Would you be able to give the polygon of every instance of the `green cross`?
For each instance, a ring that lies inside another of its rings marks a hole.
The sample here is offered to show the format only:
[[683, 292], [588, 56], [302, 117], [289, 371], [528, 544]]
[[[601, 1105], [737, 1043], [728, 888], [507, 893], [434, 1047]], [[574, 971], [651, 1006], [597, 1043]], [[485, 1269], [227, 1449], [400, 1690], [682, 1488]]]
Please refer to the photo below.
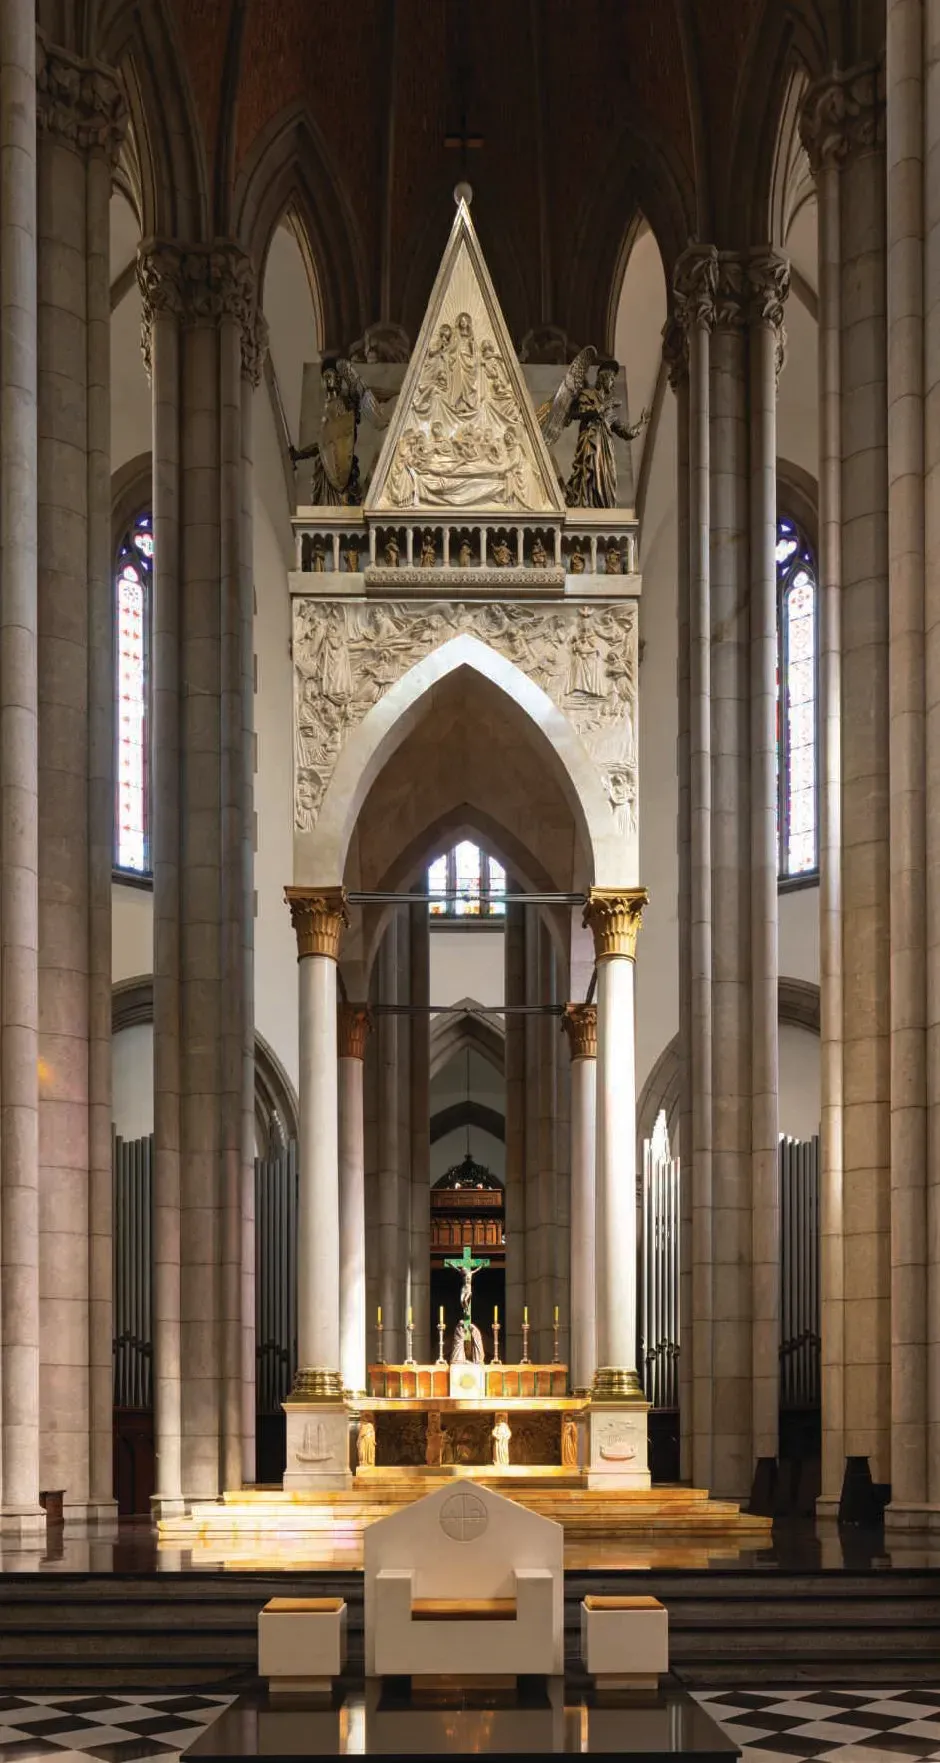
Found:
[[474, 1258], [471, 1248], [465, 1244], [461, 1258], [445, 1258], [444, 1266], [462, 1272], [463, 1280], [461, 1291], [461, 1301], [462, 1317], [465, 1322], [469, 1322], [472, 1291], [472, 1279], [477, 1271], [491, 1264], [489, 1258]]

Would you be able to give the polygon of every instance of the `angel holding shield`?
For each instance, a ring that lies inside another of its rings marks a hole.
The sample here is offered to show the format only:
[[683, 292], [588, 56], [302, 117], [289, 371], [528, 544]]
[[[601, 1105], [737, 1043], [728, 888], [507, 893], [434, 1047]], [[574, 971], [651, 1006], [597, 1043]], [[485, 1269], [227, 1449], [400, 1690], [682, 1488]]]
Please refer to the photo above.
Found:
[[342, 358], [325, 360], [321, 372], [323, 400], [319, 440], [304, 449], [289, 449], [292, 465], [309, 458], [313, 460], [310, 498], [313, 505], [357, 505], [361, 500], [358, 461], [355, 450], [360, 417], [365, 414], [376, 428], [383, 429], [390, 418], [382, 406], [388, 399], [368, 388], [351, 362]]
[[[536, 414], [549, 447], [556, 444], [568, 423], [578, 422], [578, 434], [572, 468], [564, 488], [567, 506], [611, 508], [617, 505], [617, 475], [613, 444], [614, 434], [626, 441], [635, 439], [649, 419], [650, 411], [645, 409], [636, 425], [625, 425], [615, 416], [621, 405], [612, 395], [619, 366], [615, 360], [598, 361], [596, 348], [590, 344], [576, 356], [552, 400], [541, 406]], [[596, 364], [594, 385], [587, 382], [588, 369]]]

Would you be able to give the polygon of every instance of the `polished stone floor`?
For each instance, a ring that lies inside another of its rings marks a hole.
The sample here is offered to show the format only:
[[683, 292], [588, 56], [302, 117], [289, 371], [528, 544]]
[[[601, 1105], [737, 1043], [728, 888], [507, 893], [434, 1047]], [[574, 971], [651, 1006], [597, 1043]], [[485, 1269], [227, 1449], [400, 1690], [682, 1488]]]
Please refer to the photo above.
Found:
[[[910, 1759], [940, 1759], [940, 1690], [878, 1686], [841, 1688], [805, 1686], [696, 1692], [694, 1700], [713, 1717], [747, 1763], [787, 1763], [787, 1759], [827, 1759], [829, 1763], [910, 1763]], [[205, 1731], [233, 1702], [232, 1696], [195, 1694], [121, 1696], [88, 1692], [84, 1694], [0, 1695], [0, 1763], [38, 1763], [38, 1759], [55, 1759], [55, 1763], [80, 1763], [91, 1757], [106, 1763], [132, 1763], [163, 1759], [174, 1763], [179, 1753], [197, 1744], [202, 1755], [212, 1755], [212, 1739]], [[656, 1745], [650, 1724], [645, 1730], [647, 1750], [675, 1751], [668, 1734]], [[348, 1755], [363, 1747], [353, 1720]], [[568, 1747], [582, 1752], [580, 1729], [577, 1742]]]
[[[916, 1570], [940, 1569], [940, 1536], [914, 1533], [886, 1540], [880, 1529], [869, 1532], [852, 1527], [819, 1526], [810, 1520], [788, 1520], [775, 1524], [768, 1547], [741, 1547], [732, 1536], [703, 1539], [699, 1545], [686, 1538], [651, 1537], [568, 1539], [565, 1549], [565, 1566], [572, 1570], [596, 1568], [731, 1569], [767, 1573]], [[188, 1573], [238, 1567], [243, 1571], [304, 1571], [355, 1570], [361, 1567], [361, 1533], [348, 1531], [338, 1522], [329, 1538], [288, 1537], [216, 1539], [211, 1546], [200, 1550], [158, 1547], [156, 1532], [148, 1523], [120, 1523], [102, 1531], [51, 1532], [44, 1545], [25, 1547], [0, 1539], [0, 1572], [135, 1573]]]

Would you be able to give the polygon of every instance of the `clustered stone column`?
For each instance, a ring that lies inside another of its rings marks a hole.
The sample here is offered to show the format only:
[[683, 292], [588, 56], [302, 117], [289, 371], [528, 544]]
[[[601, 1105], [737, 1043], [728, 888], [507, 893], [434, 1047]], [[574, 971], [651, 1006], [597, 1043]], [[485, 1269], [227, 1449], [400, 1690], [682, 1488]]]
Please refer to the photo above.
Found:
[[562, 1020], [571, 1055], [571, 1191], [570, 1214], [570, 1384], [574, 1393], [588, 1393], [592, 1389], [597, 1368], [595, 1301], [596, 1251], [595, 1182], [596, 1138], [597, 1006], [587, 1003], [568, 1003]]
[[299, 1099], [300, 1117], [297, 1280], [298, 1362], [294, 1387], [287, 1403], [287, 1460], [284, 1487], [341, 1487], [348, 1482], [348, 1428], [341, 1371], [340, 1267], [341, 1263], [338, 1120], [337, 964], [343, 930], [349, 923], [344, 890], [290, 887], [285, 891], [297, 939], [299, 970]]
[[597, 966], [596, 1055], [595, 1267], [597, 1360], [591, 1401], [589, 1486], [648, 1486], [647, 1449], [647, 1406], [637, 1375], [637, 1319], [636, 1286], [637, 1255], [634, 976], [635, 949], [642, 911], [648, 897], [645, 889], [591, 889], [583, 920], [593, 933]]
[[0, 1305], [0, 1533], [25, 1536], [43, 1531], [46, 1519], [40, 1508], [39, 1421], [40, 1291], [39, 1280], [38, 907], [37, 564], [36, 137], [36, 16], [31, 0], [10, 0], [0, 10], [0, 83], [5, 99], [3, 132], [0, 136], [0, 625]]
[[[904, 836], [918, 791], [910, 757], [910, 680], [902, 660], [900, 701], [889, 683], [887, 368], [885, 292], [885, 120], [883, 67], [873, 63], [833, 75], [809, 89], [801, 130], [818, 183], [820, 252], [820, 548], [822, 724], [821, 887], [822, 1164], [821, 1181], [822, 1418], [823, 1422], [822, 1512], [837, 1510], [847, 1459], [867, 1458], [874, 1481], [891, 1479], [892, 1320], [890, 1215], [913, 1217], [903, 1197], [892, 1203], [892, 1141], [916, 1155], [917, 1113], [892, 1086], [892, 1064], [901, 1078], [918, 1012], [906, 951], [916, 928], [916, 844]], [[897, 784], [900, 845], [895, 857], [899, 892], [891, 878], [889, 794]], [[912, 597], [905, 584], [898, 600], [902, 644], [910, 653], [918, 641], [909, 623]], [[896, 923], [901, 991], [891, 1003], [891, 932]], [[906, 1304], [895, 1311], [904, 1337], [912, 1321]], [[898, 1173], [901, 1186], [920, 1180], [915, 1166]], [[898, 711], [889, 748], [892, 694]], [[892, 1126], [893, 1101], [903, 1106]]]
[[253, 1351], [252, 1286], [243, 1276], [253, 1177], [251, 726], [252, 619], [250, 402], [263, 364], [265, 333], [252, 268], [242, 249], [219, 239], [208, 246], [147, 241], [139, 251], [144, 351], [153, 386], [155, 579], [153, 619], [154, 1117], [154, 1333], [157, 1508], [169, 1512], [185, 1497], [213, 1497], [222, 1486], [237, 1487], [252, 1454], [246, 1364]]
[[113, 791], [113, 692], [111, 551], [109, 213], [112, 170], [126, 124], [126, 105], [113, 71], [52, 46], [40, 35], [37, 51], [38, 187], [38, 662], [40, 803], [39, 848], [40, 1270], [41, 1292], [40, 1413], [56, 1419], [43, 1427], [39, 1467], [43, 1486], [65, 1489], [65, 1514], [85, 1520], [112, 1514], [111, 1071], [111, 884]]
[[777, 1143], [776, 585], [774, 555], [776, 512], [775, 404], [788, 273], [785, 259], [767, 246], [736, 253], [693, 244], [677, 261], [673, 285], [675, 316], [665, 336], [672, 381], [680, 401], [680, 521], [687, 552], [680, 567], [680, 886], [690, 931], [680, 951], [680, 1042], [684, 1079], [682, 1158], [691, 1189], [683, 1224], [692, 1284], [681, 1305], [692, 1364], [685, 1385], [683, 1461], [694, 1481], [730, 1495], [747, 1495], [758, 1463], [776, 1460], [779, 1326]]

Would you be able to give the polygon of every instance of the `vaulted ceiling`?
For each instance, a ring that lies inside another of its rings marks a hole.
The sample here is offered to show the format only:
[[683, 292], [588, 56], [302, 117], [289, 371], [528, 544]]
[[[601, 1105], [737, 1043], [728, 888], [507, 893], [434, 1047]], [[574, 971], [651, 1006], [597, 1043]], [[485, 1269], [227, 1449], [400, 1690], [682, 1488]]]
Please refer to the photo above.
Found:
[[[464, 179], [474, 187], [474, 216], [514, 335], [555, 325], [575, 344], [609, 335], [619, 267], [638, 211], [646, 214], [668, 262], [694, 234], [734, 245], [734, 231], [753, 223], [737, 185], [766, 155], [788, 63], [800, 61], [813, 77], [838, 54], [847, 14], [879, 14], [884, 0], [343, 0], [161, 0], [185, 75], [188, 112], [199, 132], [210, 232], [234, 231], [245, 191], [260, 182], [288, 129], [308, 164], [298, 169], [326, 287], [324, 309], [329, 345], [344, 344], [377, 320], [400, 324], [414, 337], [451, 218], [453, 186]], [[123, 0], [102, 0], [114, 17]]]

